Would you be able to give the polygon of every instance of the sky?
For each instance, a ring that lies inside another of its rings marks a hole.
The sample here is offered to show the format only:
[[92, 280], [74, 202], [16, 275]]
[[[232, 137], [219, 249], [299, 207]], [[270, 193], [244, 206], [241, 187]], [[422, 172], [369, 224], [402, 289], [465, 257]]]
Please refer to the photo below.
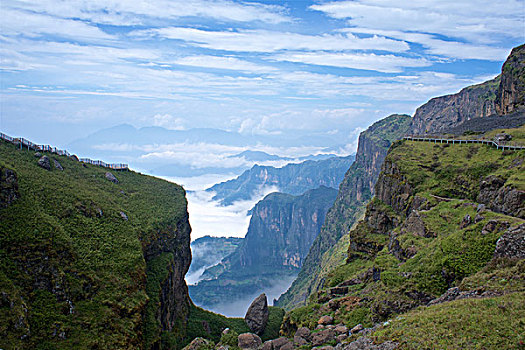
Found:
[[0, 130], [14, 136], [23, 136], [39, 143], [49, 143], [61, 147], [98, 130], [122, 124], [129, 124], [137, 128], [155, 126], [176, 130], [206, 127], [236, 132], [243, 135], [273, 135], [284, 139], [302, 135], [325, 136], [344, 140], [377, 120], [392, 113], [413, 113], [416, 107], [435, 96], [459, 91], [463, 87], [495, 77], [511, 48], [525, 42], [525, 2], [514, 0], [435, 1], [431, 0], [400, 1], [384, 0], [329, 1], [143, 0], [48, 0], [32, 1], [1, 0], [0, 5]]

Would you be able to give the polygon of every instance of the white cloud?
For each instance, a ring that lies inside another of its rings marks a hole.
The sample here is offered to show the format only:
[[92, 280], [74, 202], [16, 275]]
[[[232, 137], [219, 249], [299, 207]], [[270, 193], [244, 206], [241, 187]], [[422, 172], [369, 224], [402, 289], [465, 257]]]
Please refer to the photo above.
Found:
[[224, 0], [158, 0], [154, 1], [140, 0], [131, 1], [119, 0], [57, 0], [22, 1], [12, 2], [12, 6], [43, 13], [63, 18], [77, 18], [95, 23], [125, 26], [143, 24], [155, 19], [175, 19], [185, 17], [200, 17], [239, 22], [261, 21], [274, 24], [291, 21], [285, 8], [281, 6], [267, 5], [256, 3], [239, 3], [234, 1]]
[[186, 122], [185, 120], [181, 118], [175, 117], [169, 114], [157, 114], [153, 116], [153, 125], [163, 127], [167, 129], [174, 130], [185, 130], [184, 126]]
[[257, 64], [248, 61], [237, 59], [239, 58], [224, 56], [218, 56], [200, 55], [198, 56], [189, 56], [178, 59], [172, 62], [173, 64], [207, 68], [240, 71], [252, 73], [264, 73], [273, 72], [277, 70], [276, 68], [270, 66]]
[[423, 67], [432, 65], [429, 61], [423, 58], [410, 58], [393, 55], [384, 55], [357, 53], [342, 53], [317, 52], [313, 53], [287, 53], [274, 55], [270, 58], [279, 61], [284, 61], [295, 62], [318, 65], [367, 70], [370, 70], [387, 73], [398, 73], [403, 71], [403, 68], [410, 67]]
[[321, 11], [334, 18], [341, 19], [348, 19], [349, 24], [358, 28], [365, 28], [407, 31], [438, 34], [456, 38], [462, 38], [473, 42], [486, 43], [493, 42], [499, 38], [524, 38], [522, 29], [525, 16], [523, 9], [523, 2], [518, 0], [503, 0], [499, 1], [485, 0], [460, 1], [454, 0], [442, 0], [438, 2], [431, 0], [399, 1], [392, 0], [358, 0], [354, 1], [335, 1], [310, 6], [314, 10]]
[[426, 48], [426, 52], [430, 54], [442, 56], [450, 58], [465, 59], [475, 59], [484, 60], [501, 61], [505, 59], [509, 53], [509, 50], [497, 47], [493, 47], [486, 45], [479, 45], [453, 41], [447, 41], [438, 39], [433, 35], [417, 33], [397, 31], [361, 28], [350, 28], [343, 31], [379, 35], [394, 38], [408, 42], [420, 44]]
[[308, 50], [312, 51], [319, 50], [383, 50], [393, 52], [403, 52], [408, 50], [409, 46], [404, 42], [375, 36], [367, 38], [360, 38], [351, 34], [340, 33], [336, 34], [309, 35], [287, 32], [281, 32], [266, 30], [211, 31], [184, 27], [167, 27], [164, 28], [136, 31], [129, 34], [138, 38], [150, 38], [155, 37], [182, 40], [196, 46], [209, 49], [242, 52], [274, 52], [282, 50]]

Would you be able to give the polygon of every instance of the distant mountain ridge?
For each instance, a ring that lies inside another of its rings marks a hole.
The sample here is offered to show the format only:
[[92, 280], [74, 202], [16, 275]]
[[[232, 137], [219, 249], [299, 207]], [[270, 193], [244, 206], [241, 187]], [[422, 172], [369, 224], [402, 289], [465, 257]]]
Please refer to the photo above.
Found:
[[292, 163], [281, 168], [277, 168], [270, 166], [262, 166], [256, 165], [251, 168], [235, 179], [217, 184], [208, 189], [209, 192], [215, 192], [213, 199], [218, 201], [223, 205], [230, 205], [234, 202], [240, 200], [248, 200], [263, 187], [268, 186], [274, 186], [278, 188], [280, 192], [295, 195], [301, 194], [310, 189], [316, 188], [321, 185], [334, 188], [338, 187], [343, 178], [345, 173], [355, 159], [354, 155], [343, 157], [334, 157], [322, 160], [315, 161], [311, 160], [296, 164]]
[[295, 275], [301, 266], [309, 250], [311, 244], [319, 233], [326, 214], [336, 197], [337, 190], [325, 186], [321, 186], [298, 196], [281, 193], [271, 193], [255, 205], [247, 234], [240, 245], [233, 253], [222, 260], [220, 264], [206, 270], [203, 275], [206, 280], [200, 281], [196, 286], [190, 286], [190, 295], [195, 303], [208, 307], [221, 303], [234, 302], [251, 294], [281, 283], [282, 278]]

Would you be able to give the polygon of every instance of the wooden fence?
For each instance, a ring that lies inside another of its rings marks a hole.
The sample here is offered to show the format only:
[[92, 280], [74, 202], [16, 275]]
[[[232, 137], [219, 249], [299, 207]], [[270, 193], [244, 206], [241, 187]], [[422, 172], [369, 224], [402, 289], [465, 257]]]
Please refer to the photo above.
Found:
[[[54, 154], [66, 156], [70, 157], [72, 155], [66, 150], [61, 150], [57, 148], [50, 145], [39, 145], [32, 142], [24, 138], [15, 138], [0, 132], [0, 139], [7, 141], [18, 146], [22, 149], [22, 148], [26, 148], [32, 150], [43, 152], [49, 152]], [[123, 163], [113, 164], [109, 164], [99, 160], [92, 160], [88, 158], [80, 158], [79, 161], [85, 163], [112, 169], [115, 170], [129, 170], [128, 165]]]

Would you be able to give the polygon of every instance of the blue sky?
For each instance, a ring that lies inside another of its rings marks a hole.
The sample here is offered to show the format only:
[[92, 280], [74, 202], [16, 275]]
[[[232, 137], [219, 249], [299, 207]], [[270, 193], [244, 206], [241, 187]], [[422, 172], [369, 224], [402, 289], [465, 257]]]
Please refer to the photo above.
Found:
[[23, 1], [3, 0], [0, 4], [1, 109], [0, 131], [25, 136], [37, 142], [52, 143], [63, 147], [72, 141], [103, 128], [125, 123], [138, 127], [157, 126], [175, 130], [208, 127], [238, 132], [244, 135], [275, 135], [290, 139], [299, 135], [322, 135], [338, 138], [353, 149], [358, 130], [391, 113], [413, 113], [416, 107], [432, 97], [457, 91], [463, 87], [495, 77], [511, 48], [525, 42], [525, 2], [512, 0], [437, 1], [429, 0], [407, 1], [377, 0], [336, 1], [283, 1], [185, 0], [127, 1], [119, 0]]

